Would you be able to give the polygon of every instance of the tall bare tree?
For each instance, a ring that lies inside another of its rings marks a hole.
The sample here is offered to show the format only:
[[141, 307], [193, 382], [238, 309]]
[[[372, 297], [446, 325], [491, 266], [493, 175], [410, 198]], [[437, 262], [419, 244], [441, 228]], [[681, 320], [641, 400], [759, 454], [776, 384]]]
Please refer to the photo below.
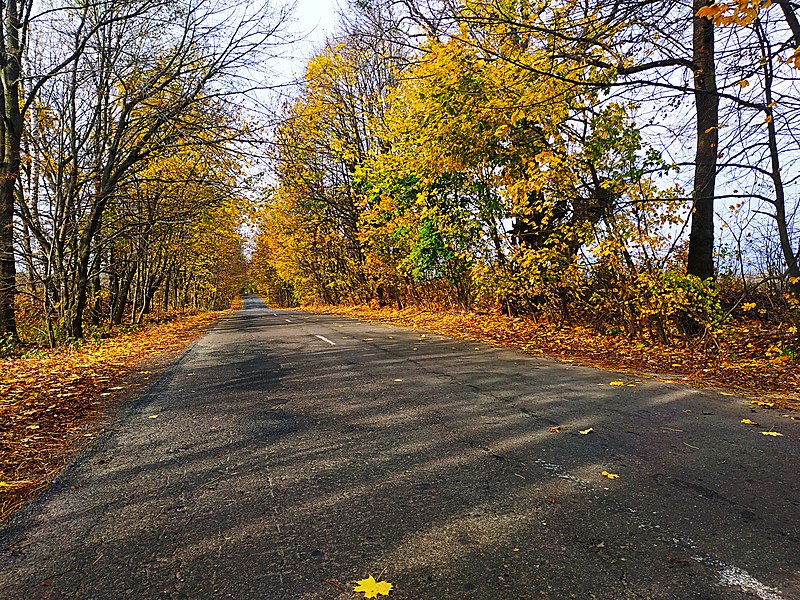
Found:
[[[96, 287], [100, 262], [94, 245], [107, 209], [119, 187], [139, 165], [168, 146], [194, 139], [209, 143], [212, 124], [203, 124], [192, 117], [194, 106], [211, 101], [229, 106], [242, 101], [248, 94], [264, 85], [264, 66], [274, 47], [282, 42], [280, 34], [289, 9], [240, 1], [184, 0], [177, 2], [162, 0], [94, 0], [47, 8], [39, 15], [31, 15], [36, 0], [6, 1], [2, 34], [3, 63], [0, 72], [4, 108], [0, 198], [0, 334], [16, 335], [14, 312], [15, 277], [13, 220], [15, 202], [27, 226], [33, 224], [36, 209], [23, 199], [19, 183], [25, 118], [46, 88], [49, 95], [61, 93], [64, 123], [65, 153], [58, 157], [69, 186], [57, 192], [65, 196], [60, 217], [72, 221], [70, 255], [73, 265], [66, 276], [59, 300], [64, 307], [68, 336], [83, 336], [83, 316], [91, 283]], [[22, 69], [28, 41], [34, 37], [40, 43], [38, 59]], [[222, 128], [216, 142], [228, 143], [229, 130]], [[195, 128], [196, 136], [186, 135], [187, 129]], [[40, 235], [55, 235], [55, 230]]]

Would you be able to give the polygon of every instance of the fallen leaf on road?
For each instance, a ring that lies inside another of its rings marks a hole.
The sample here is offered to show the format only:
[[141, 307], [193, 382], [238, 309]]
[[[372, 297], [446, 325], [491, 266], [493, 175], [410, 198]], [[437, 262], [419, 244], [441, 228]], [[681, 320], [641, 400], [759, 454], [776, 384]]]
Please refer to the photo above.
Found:
[[159, 415], [157, 414], [153, 415], [149, 415], [148, 418], [151, 419], [155, 419], [159, 417]]
[[779, 437], [783, 437], [783, 434], [780, 433], [775, 431], [762, 431], [761, 434], [767, 436]]
[[594, 431], [593, 428], [590, 427], [590, 428], [583, 430], [581, 430], [578, 432], [582, 435], [587, 435], [593, 432]]
[[404, 380], [401, 378], [397, 378], [392, 381], [396, 382], [401, 382]]
[[770, 408], [774, 407], [774, 402], [770, 402], [758, 400], [752, 400], [751, 403], [758, 406], [767, 407], [765, 408]]
[[613, 381], [608, 384], [611, 386], [623, 386], [624, 384], [624, 382], [620, 381]]
[[375, 598], [379, 595], [388, 595], [393, 586], [391, 583], [384, 581], [376, 581], [371, 574], [367, 579], [363, 579], [356, 582], [357, 584], [354, 588], [354, 592], [362, 592], [365, 594], [365, 598]]
[[745, 419], [741, 419], [741, 423], [744, 424], [756, 426], [760, 425], [758, 423], [746, 418]]
[[561, 428], [559, 427], [561, 426], [554, 426], [549, 428], [549, 432], [554, 433], [559, 433]]
[[609, 471], [604, 470], [601, 474], [609, 479], [616, 479], [620, 477], [620, 475], [613, 473], [607, 472]]

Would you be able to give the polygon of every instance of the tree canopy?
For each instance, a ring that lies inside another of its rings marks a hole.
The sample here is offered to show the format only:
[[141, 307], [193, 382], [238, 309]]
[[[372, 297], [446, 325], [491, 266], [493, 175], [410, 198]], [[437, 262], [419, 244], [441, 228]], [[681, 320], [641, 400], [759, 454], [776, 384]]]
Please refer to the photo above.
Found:
[[429, 304], [542, 316], [557, 322], [581, 321], [662, 341], [714, 331], [730, 308], [768, 286], [773, 300], [797, 319], [799, 234], [796, 224], [798, 174], [794, 168], [797, 153], [794, 123], [799, 74], [794, 8], [789, 4], [709, 3], [687, 6], [661, 2], [603, 4], [466, 0], [454, 3], [363, 3], [346, 14], [339, 33], [309, 63], [299, 93], [288, 102], [272, 156], [276, 181], [265, 193], [257, 221], [263, 233], [256, 256], [263, 290], [279, 290], [282, 302]]
[[98, 0], [77, 5], [20, 0], [8, 4], [4, 23], [2, 185], [0, 196], [0, 336], [18, 338], [17, 312], [40, 315], [38, 324], [22, 333], [54, 343], [87, 335], [85, 330], [138, 322], [156, 309], [222, 306], [248, 285], [283, 305], [310, 302], [453, 307], [543, 318], [555, 323], [580, 323], [667, 343], [678, 338], [713, 334], [730, 314], [760, 298], [782, 322], [797, 322], [800, 291], [799, 181], [800, 24], [791, 2], [565, 2], [491, 0], [358, 2], [343, 8], [339, 28], [307, 63], [302, 79], [278, 94], [262, 92], [277, 81], [265, 71], [283, 41], [287, 7], [225, 1]]

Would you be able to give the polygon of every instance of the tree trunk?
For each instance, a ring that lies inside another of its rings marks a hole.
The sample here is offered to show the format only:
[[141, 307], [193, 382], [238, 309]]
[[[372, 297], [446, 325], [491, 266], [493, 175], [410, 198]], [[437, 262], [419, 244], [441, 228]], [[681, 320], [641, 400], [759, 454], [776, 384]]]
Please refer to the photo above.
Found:
[[0, 337], [9, 336], [13, 339], [17, 339], [17, 332], [14, 305], [16, 289], [16, 269], [13, 250], [13, 215], [14, 197], [13, 188], [15, 181], [9, 171], [2, 169], [0, 173], [0, 177], [5, 177], [3, 184], [0, 188]]
[[164, 313], [168, 312], [169, 308], [169, 301], [170, 291], [172, 283], [172, 275], [173, 271], [171, 267], [167, 272], [162, 293], [162, 308]]
[[[714, 244], [714, 205], [717, 157], [718, 153], [719, 98], [717, 92], [715, 70], [714, 25], [710, 19], [695, 17], [693, 19], [693, 63], [697, 130], [693, 206], [687, 269], [688, 273], [704, 279], [712, 278], [714, 274], [713, 250]], [[695, 14], [710, 3], [706, 0], [693, 0], [693, 10]]]
[[23, 119], [20, 108], [19, 88], [21, 71], [20, 66], [21, 57], [19, 8], [16, 0], [7, 0], [3, 4], [4, 10], [2, 28], [3, 61], [0, 71], [2, 102], [2, 126], [0, 130], [2, 134], [2, 161], [0, 165], [0, 254], [0, 336], [9, 336], [17, 340], [17, 334], [14, 303], [16, 291], [16, 268], [13, 249], [14, 232], [13, 225], [13, 214], [16, 184], [19, 177], [21, 144]]
[[92, 301], [91, 316], [91, 324], [94, 326], [99, 326], [101, 318], [101, 290], [102, 290], [100, 273], [101, 265], [101, 254], [98, 252], [95, 257], [94, 263], [92, 269], [93, 272], [91, 278]]
[[[770, 154], [771, 176], [775, 193], [774, 205], [775, 209], [775, 216], [779, 237], [779, 242], [786, 266], [786, 271], [789, 281], [789, 289], [794, 296], [796, 300], [800, 301], [800, 264], [798, 264], [798, 258], [800, 251], [796, 254], [792, 246], [789, 223], [787, 214], [785, 189], [782, 179], [782, 168], [773, 108], [775, 104], [772, 91], [773, 91], [774, 74], [771, 61], [763, 57], [762, 64], [764, 79], [766, 114], [766, 120], [768, 136], [768, 146]], [[762, 41], [762, 54], [766, 50]]]
[[114, 313], [112, 315], [112, 326], [121, 324], [130, 289], [135, 273], [135, 267], [132, 267], [127, 270], [119, 287]]

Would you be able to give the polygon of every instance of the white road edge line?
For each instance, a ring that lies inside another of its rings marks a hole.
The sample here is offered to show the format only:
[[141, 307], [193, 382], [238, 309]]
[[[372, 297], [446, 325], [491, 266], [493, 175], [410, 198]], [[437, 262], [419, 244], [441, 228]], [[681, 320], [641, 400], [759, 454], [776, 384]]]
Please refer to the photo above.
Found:
[[[733, 587], [737, 587], [744, 592], [753, 594], [760, 600], [784, 600], [782, 593], [779, 589], [766, 585], [744, 570], [711, 557], [699, 555], [690, 557], [695, 561], [705, 566], [717, 569], [720, 583]], [[536, 459], [532, 461], [556, 477], [573, 482], [577, 488], [588, 491], [592, 487], [588, 482], [565, 471], [560, 465], [547, 462], [542, 459]], [[638, 528], [647, 530], [661, 529], [660, 525], [641, 520], [636, 514], [636, 510], [631, 510], [631, 523], [638, 524]], [[688, 547], [695, 548], [697, 544], [690, 538], [674, 539], [674, 542]]]
[[331, 345], [336, 345], [336, 343], [325, 337], [321, 335], [316, 335], [314, 336], [326, 342]]

